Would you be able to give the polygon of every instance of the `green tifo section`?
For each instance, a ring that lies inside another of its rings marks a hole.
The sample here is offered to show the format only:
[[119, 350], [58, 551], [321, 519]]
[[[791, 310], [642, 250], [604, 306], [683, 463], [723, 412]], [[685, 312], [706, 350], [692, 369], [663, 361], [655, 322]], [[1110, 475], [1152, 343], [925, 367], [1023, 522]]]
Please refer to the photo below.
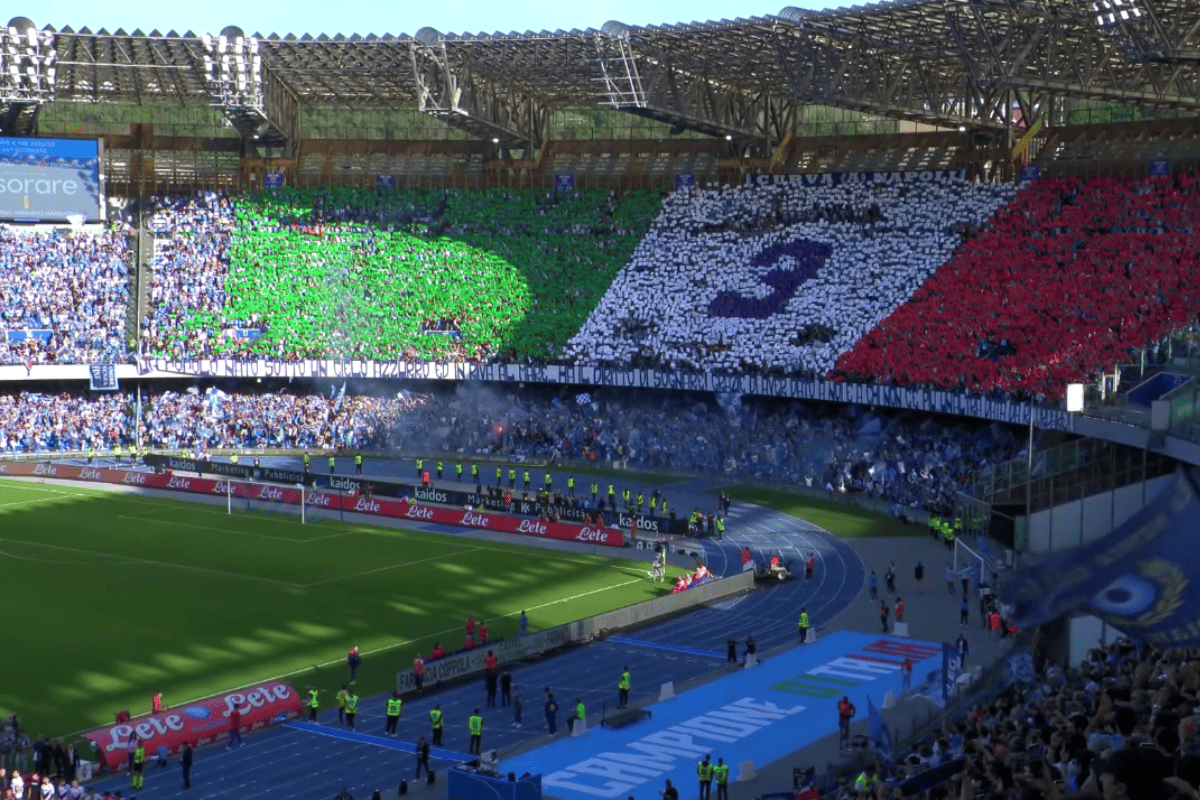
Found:
[[[612, 196], [606, 190], [554, 193], [537, 190], [470, 191], [408, 190], [380, 194], [362, 189], [284, 189], [237, 198], [237, 223], [232, 236], [225, 319], [267, 329], [249, 349], [264, 354], [286, 353], [296, 358], [343, 358], [435, 360], [553, 358], [583, 323], [661, 209], [659, 194], [645, 191]], [[386, 223], [328, 222], [319, 233], [306, 225], [316, 201], [328, 211], [340, 208], [367, 209], [383, 220], [407, 211], [429, 222], [402, 224], [390, 232]], [[180, 335], [191, 338], [201, 329], [215, 335], [224, 320], [199, 312], [184, 322]]]
[[436, 639], [450, 652], [462, 647], [467, 614], [488, 622], [491, 638], [516, 636], [520, 610], [526, 610], [532, 632], [663, 595], [673, 584], [649, 582], [645, 563], [457, 537], [328, 521], [308, 526], [283, 516], [228, 516], [222, 506], [76, 488], [66, 485], [0, 481], [0, 568], [8, 596], [18, 600], [4, 625], [7, 666], [0, 692], [0, 712], [18, 711], [30, 734], [54, 736], [111, 722], [119, 709], [148, 714], [152, 693], [162, 691], [169, 707], [280, 675], [297, 687], [318, 684], [324, 708], [347, 677], [346, 652], [357, 644], [363, 655], [357, 686], [363, 697], [393, 688], [396, 674], [420, 652], [427, 657]]

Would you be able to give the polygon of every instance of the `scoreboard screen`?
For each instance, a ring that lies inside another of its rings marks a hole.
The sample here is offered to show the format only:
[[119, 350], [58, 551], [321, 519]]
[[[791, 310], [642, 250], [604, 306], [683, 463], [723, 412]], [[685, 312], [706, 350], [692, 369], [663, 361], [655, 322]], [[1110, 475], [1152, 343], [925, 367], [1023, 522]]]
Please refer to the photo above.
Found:
[[100, 148], [97, 140], [88, 140], [0, 137], [0, 220], [37, 223], [102, 222], [102, 187], [100, 177]]

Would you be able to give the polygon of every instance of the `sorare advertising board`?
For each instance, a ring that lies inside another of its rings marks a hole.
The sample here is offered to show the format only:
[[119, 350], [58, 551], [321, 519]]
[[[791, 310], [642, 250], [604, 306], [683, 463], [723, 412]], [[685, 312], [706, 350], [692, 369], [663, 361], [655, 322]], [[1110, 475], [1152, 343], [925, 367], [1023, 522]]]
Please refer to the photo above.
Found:
[[85, 222], [101, 222], [102, 190], [100, 176], [99, 143], [93, 140], [0, 137], [0, 220], [32, 222], [69, 222], [78, 217]]

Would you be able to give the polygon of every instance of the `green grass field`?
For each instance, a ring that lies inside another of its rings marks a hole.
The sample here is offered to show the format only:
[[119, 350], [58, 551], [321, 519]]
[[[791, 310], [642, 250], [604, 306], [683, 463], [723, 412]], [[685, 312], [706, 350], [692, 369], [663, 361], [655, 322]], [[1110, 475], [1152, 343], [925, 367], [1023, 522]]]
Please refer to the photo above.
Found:
[[912, 536], [925, 534], [925, 529], [919, 526], [906, 525], [894, 517], [842, 502], [822, 499], [799, 493], [747, 485], [736, 485], [726, 489], [733, 499], [767, 506], [808, 521], [842, 538]]
[[466, 614], [488, 621], [492, 637], [515, 635], [520, 610], [526, 610], [533, 631], [638, 602], [668, 591], [671, 583], [652, 585], [638, 562], [457, 537], [329, 521], [306, 526], [290, 516], [228, 516], [223, 506], [9, 480], [0, 482], [0, 571], [10, 602], [4, 615], [5, 680], [0, 688], [0, 711], [18, 710], [30, 734], [57, 735], [111, 722], [118, 709], [147, 713], [153, 692], [162, 690], [169, 706], [266, 679], [282, 677], [300, 686], [315, 682], [332, 693], [345, 680], [345, 651], [357, 644], [364, 655], [358, 683], [363, 696], [387, 690], [418, 651], [427, 654], [437, 639], [451, 652], [461, 646]]

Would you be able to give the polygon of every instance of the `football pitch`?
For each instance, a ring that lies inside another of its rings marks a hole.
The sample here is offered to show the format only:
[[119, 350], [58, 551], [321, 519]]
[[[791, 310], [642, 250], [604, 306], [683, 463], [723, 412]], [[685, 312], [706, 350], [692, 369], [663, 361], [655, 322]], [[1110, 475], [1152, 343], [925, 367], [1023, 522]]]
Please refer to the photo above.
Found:
[[360, 647], [359, 693], [365, 697], [394, 687], [395, 674], [440, 641], [449, 653], [462, 647], [466, 615], [487, 621], [492, 638], [516, 636], [519, 613], [526, 610], [531, 632], [638, 602], [669, 592], [670, 582], [652, 585], [641, 562], [446, 535], [328, 520], [310, 526], [277, 514], [228, 516], [223, 506], [57, 484], [1, 480], [0, 485], [0, 575], [10, 601], [3, 613], [5, 679], [0, 687], [0, 712], [18, 711], [30, 735], [58, 736], [111, 722], [119, 709], [146, 714], [155, 691], [171, 706], [268, 679], [281, 678], [299, 687], [314, 683], [328, 692], [321, 701], [327, 707], [346, 676], [345, 655], [351, 646]]

